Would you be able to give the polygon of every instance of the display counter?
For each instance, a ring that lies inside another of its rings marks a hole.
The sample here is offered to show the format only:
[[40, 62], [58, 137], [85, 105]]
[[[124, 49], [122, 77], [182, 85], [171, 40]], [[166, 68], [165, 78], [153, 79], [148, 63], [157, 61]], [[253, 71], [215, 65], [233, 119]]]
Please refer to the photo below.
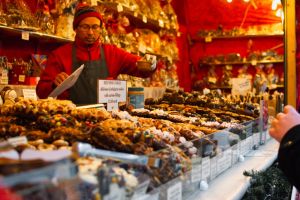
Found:
[[272, 165], [272, 164], [276, 159], [279, 146], [279, 143], [273, 139], [271, 139], [264, 145], [263, 145], [257, 150], [250, 151], [245, 157], [244, 161], [238, 163], [229, 169], [224, 173], [220, 175], [215, 179], [210, 182], [208, 190], [204, 191], [199, 191], [191, 195], [188, 199], [191, 200], [210, 200], [217, 199], [230, 200], [241, 199], [250, 185], [250, 178], [243, 175], [243, 171], [250, 171], [252, 170], [257, 171], [261, 171], [265, 170]]

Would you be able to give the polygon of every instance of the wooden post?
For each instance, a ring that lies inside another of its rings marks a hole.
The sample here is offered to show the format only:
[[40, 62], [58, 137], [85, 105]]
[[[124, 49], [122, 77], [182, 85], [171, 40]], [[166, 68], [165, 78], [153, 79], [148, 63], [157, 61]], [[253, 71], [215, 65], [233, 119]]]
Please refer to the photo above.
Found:
[[295, 107], [296, 105], [297, 94], [296, 85], [296, 76], [297, 78], [296, 69], [296, 16], [296, 9], [295, 0], [285, 0], [284, 3], [284, 18], [285, 40], [285, 68], [284, 72], [285, 92], [285, 104], [289, 104]]

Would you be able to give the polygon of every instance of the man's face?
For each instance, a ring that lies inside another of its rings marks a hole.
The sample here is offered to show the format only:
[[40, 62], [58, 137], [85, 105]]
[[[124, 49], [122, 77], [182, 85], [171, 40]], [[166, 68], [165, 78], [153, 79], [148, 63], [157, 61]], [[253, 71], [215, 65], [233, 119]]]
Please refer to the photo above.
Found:
[[87, 44], [92, 44], [99, 38], [100, 34], [101, 27], [100, 26], [101, 23], [99, 19], [95, 17], [88, 17], [86, 18], [85, 18], [80, 22], [75, 31], [78, 38], [80, 39]]

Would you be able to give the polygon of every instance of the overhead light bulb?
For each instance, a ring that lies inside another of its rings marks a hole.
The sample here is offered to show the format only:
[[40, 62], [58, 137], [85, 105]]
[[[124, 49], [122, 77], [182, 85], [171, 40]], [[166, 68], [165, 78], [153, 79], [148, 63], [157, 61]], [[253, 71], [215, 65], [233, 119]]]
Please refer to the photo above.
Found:
[[276, 11], [275, 10], [277, 9], [277, 2], [278, 1], [274, 0], [272, 2], [272, 10]]
[[249, 2], [251, 0], [244, 0], [244, 2]]
[[228, 3], [231, 3], [233, 1], [231, 0], [227, 0]]
[[278, 4], [276, 5], [281, 5], [281, 0], [276, 0], [274, 1]]

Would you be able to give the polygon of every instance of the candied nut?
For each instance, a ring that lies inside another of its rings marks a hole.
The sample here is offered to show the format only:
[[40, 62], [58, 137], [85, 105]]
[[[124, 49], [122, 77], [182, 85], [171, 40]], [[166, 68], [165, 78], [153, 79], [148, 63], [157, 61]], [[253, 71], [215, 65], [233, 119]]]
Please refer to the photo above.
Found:
[[52, 144], [58, 147], [67, 146], [69, 146], [69, 143], [67, 141], [59, 139], [60, 140], [55, 140]]
[[28, 144], [35, 146], [37, 146], [44, 143], [44, 140], [40, 139], [36, 139], [38, 140], [29, 141]]
[[52, 144], [47, 144], [43, 143], [43, 144], [38, 145], [37, 149], [38, 147], [38, 150], [47, 150], [45, 151], [50, 150], [48, 151], [56, 149], [56, 147]]

